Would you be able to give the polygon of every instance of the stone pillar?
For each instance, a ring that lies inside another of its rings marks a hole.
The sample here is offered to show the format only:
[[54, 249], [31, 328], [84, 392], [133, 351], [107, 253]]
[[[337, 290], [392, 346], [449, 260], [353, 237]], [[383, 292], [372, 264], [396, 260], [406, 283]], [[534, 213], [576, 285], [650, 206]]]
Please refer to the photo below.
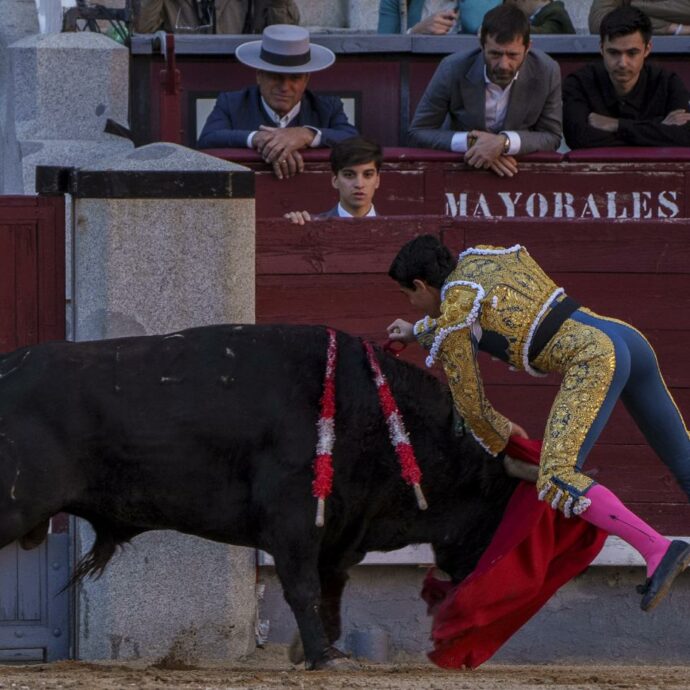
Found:
[[33, 35], [15, 42], [9, 47], [10, 65], [7, 104], [7, 125], [5, 134], [4, 179], [4, 192], [14, 194], [34, 194], [35, 167], [39, 165], [82, 166], [132, 149], [134, 145], [127, 139], [104, 132], [108, 118], [126, 126], [128, 121], [129, 58], [127, 49], [101, 34], [88, 32]]
[[[76, 340], [162, 333], [214, 322], [254, 322], [255, 260], [253, 173], [245, 168], [177, 145], [160, 142], [70, 173], [68, 190], [74, 199], [74, 325]], [[141, 535], [114, 557], [100, 580], [86, 580], [80, 588], [78, 600], [78, 658], [87, 660], [144, 658], [191, 664], [201, 661], [236, 659], [254, 649], [255, 599], [255, 552], [251, 549], [232, 547], [172, 532], [151, 532]], [[78, 521], [77, 538], [79, 556], [89, 550], [93, 534], [87, 522]]]
[[[38, 33], [39, 25], [35, 0], [0, 0], [0, 161], [5, 161], [7, 154], [7, 140], [8, 94], [10, 78], [9, 61], [9, 45], [27, 36]], [[0, 194], [5, 193], [4, 174], [4, 164], [0, 164]]]

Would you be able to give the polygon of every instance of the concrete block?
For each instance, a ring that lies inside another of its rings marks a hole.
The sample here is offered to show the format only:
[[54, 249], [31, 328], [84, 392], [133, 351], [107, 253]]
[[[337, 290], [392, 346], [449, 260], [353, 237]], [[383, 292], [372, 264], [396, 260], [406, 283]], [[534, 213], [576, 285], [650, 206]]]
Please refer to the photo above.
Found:
[[77, 32], [29, 36], [14, 43], [10, 48], [16, 138], [21, 141], [53, 139], [98, 141], [107, 137], [104, 128], [108, 117], [122, 124], [128, 123], [128, 50], [102, 34], [87, 32]]
[[[74, 327], [76, 340], [161, 333], [214, 322], [254, 322], [254, 198], [233, 198], [232, 173], [247, 171], [243, 167], [173, 144], [152, 144], [81, 169], [87, 176], [119, 174], [129, 184], [132, 179], [158, 189], [156, 174], [173, 181], [172, 188], [183, 189], [182, 179], [193, 173], [226, 173], [228, 183], [212, 198], [107, 198], [81, 198], [75, 189], [74, 278]], [[115, 659], [158, 658], [171, 665], [237, 659], [253, 649], [256, 612], [254, 550], [219, 544], [171, 532], [149, 532], [135, 539], [131, 548], [118, 555], [99, 581], [85, 581], [79, 592], [79, 659]], [[91, 545], [91, 528], [81, 521], [78, 528], [78, 554], [83, 555]]]
[[[0, 160], [4, 161], [9, 152], [15, 145], [14, 141], [9, 137], [7, 123], [10, 80], [9, 59], [9, 46], [18, 40], [30, 35], [38, 33], [39, 29], [38, 14], [34, 0], [0, 0]], [[0, 166], [0, 193], [10, 193], [5, 190], [5, 164]]]

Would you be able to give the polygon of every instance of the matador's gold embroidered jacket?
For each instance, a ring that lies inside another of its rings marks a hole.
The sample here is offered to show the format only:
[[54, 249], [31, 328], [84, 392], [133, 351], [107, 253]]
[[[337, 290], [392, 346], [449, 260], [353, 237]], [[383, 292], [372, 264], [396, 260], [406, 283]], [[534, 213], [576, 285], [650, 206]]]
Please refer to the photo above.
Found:
[[481, 245], [461, 253], [456, 267], [441, 289], [441, 315], [436, 319], [426, 317], [415, 324], [415, 334], [419, 342], [430, 351], [426, 364], [431, 367], [438, 357], [445, 370], [456, 406], [479, 443], [492, 455], [497, 455], [506, 446], [510, 432], [510, 422], [495, 410], [486, 398], [476, 360], [477, 349], [484, 350], [517, 368], [526, 370], [533, 375], [541, 375], [530, 366], [528, 358], [529, 345], [536, 329], [554, 299], [563, 293], [543, 271], [522, 246], [518, 245], [508, 248]]

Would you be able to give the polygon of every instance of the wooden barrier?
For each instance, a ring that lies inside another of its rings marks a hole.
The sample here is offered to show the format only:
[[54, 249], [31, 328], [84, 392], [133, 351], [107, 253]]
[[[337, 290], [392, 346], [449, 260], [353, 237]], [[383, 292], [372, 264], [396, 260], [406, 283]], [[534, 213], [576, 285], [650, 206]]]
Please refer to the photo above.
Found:
[[[491, 172], [479, 171], [466, 167], [458, 154], [422, 149], [386, 148], [380, 188], [375, 199], [376, 212], [387, 215], [429, 214], [465, 218], [525, 217], [536, 219], [663, 219], [690, 217], [690, 148], [641, 148], [627, 147], [616, 149], [595, 149], [564, 154], [541, 153], [520, 157], [518, 174], [513, 178], [501, 178]], [[338, 201], [330, 182], [331, 175], [327, 149], [305, 151], [306, 171], [292, 178], [279, 181], [253, 150], [244, 149], [215, 149], [207, 153], [248, 166], [256, 171], [256, 213], [258, 218], [277, 217], [290, 210], [326, 211]]]
[[46, 340], [61, 339], [65, 337], [65, 256], [64, 197], [0, 196], [0, 353]]
[[[310, 40], [333, 49], [337, 56], [336, 63], [330, 69], [311, 75], [310, 88], [316, 92], [340, 95], [350, 105], [355, 124], [360, 131], [388, 146], [404, 145], [409, 124], [422, 94], [441, 59], [449, 53], [470, 51], [478, 46], [477, 37], [467, 35], [431, 36], [345, 34], [313, 34]], [[239, 44], [248, 40], [248, 36], [193, 36], [180, 34], [175, 37], [176, 62], [181, 76], [181, 107], [184, 137], [179, 143], [194, 147], [199, 129], [205, 119], [203, 101], [216, 99], [219, 92], [238, 89], [255, 82], [254, 71], [236, 61], [234, 51]], [[159, 92], [164, 88], [158, 76], [165, 62], [154, 46], [157, 39], [152, 36], [135, 36], [132, 41], [132, 66], [131, 79], [132, 127], [137, 146], [162, 139]], [[533, 36], [533, 44], [558, 60], [563, 76], [599, 57], [599, 37], [587, 35]], [[690, 64], [686, 58], [690, 45], [690, 36], [671, 37], [655, 36], [652, 60], [665, 68], [676, 71], [690, 88]]]
[[[396, 286], [386, 275], [390, 262], [402, 243], [421, 233], [434, 233], [455, 251], [481, 243], [502, 245], [525, 244], [547, 272], [573, 296], [597, 312], [629, 321], [645, 333], [655, 347], [668, 384], [686, 420], [690, 419], [690, 369], [687, 365], [690, 342], [690, 221], [682, 219], [661, 223], [649, 221], [562, 220], [498, 219], [454, 219], [443, 217], [403, 217], [354, 220], [324, 220], [297, 227], [279, 219], [259, 219], [257, 223], [257, 322], [325, 323], [379, 342], [385, 338], [385, 327], [398, 316], [413, 320], [417, 318]], [[626, 503], [666, 534], [685, 534], [690, 517], [690, 507], [664, 465], [654, 455], [620, 404], [584, 468], [592, 477], [615, 490]], [[498, 409], [523, 424], [533, 436], [541, 436], [558, 383], [557, 377], [535, 378], [513, 371], [481, 354], [481, 367], [490, 399]], [[410, 347], [402, 356], [422, 366], [420, 348]]]

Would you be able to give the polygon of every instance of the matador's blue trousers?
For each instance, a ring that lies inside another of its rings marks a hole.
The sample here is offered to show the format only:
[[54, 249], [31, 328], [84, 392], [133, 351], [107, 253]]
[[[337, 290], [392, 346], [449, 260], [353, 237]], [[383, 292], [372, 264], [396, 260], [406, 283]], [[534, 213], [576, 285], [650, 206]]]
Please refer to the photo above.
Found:
[[643, 335], [626, 323], [599, 316], [581, 307], [568, 318], [533, 363], [543, 371], [557, 371], [563, 374], [563, 381], [552, 407], [545, 434], [538, 484], [540, 496], [568, 514], [582, 512], [590, 502], [583, 497], [594, 481], [581, 472], [584, 461], [608, 420], [616, 402], [620, 398], [651, 446], [672, 472], [690, 500], [690, 436], [680, 413], [662, 378], [654, 351]]

